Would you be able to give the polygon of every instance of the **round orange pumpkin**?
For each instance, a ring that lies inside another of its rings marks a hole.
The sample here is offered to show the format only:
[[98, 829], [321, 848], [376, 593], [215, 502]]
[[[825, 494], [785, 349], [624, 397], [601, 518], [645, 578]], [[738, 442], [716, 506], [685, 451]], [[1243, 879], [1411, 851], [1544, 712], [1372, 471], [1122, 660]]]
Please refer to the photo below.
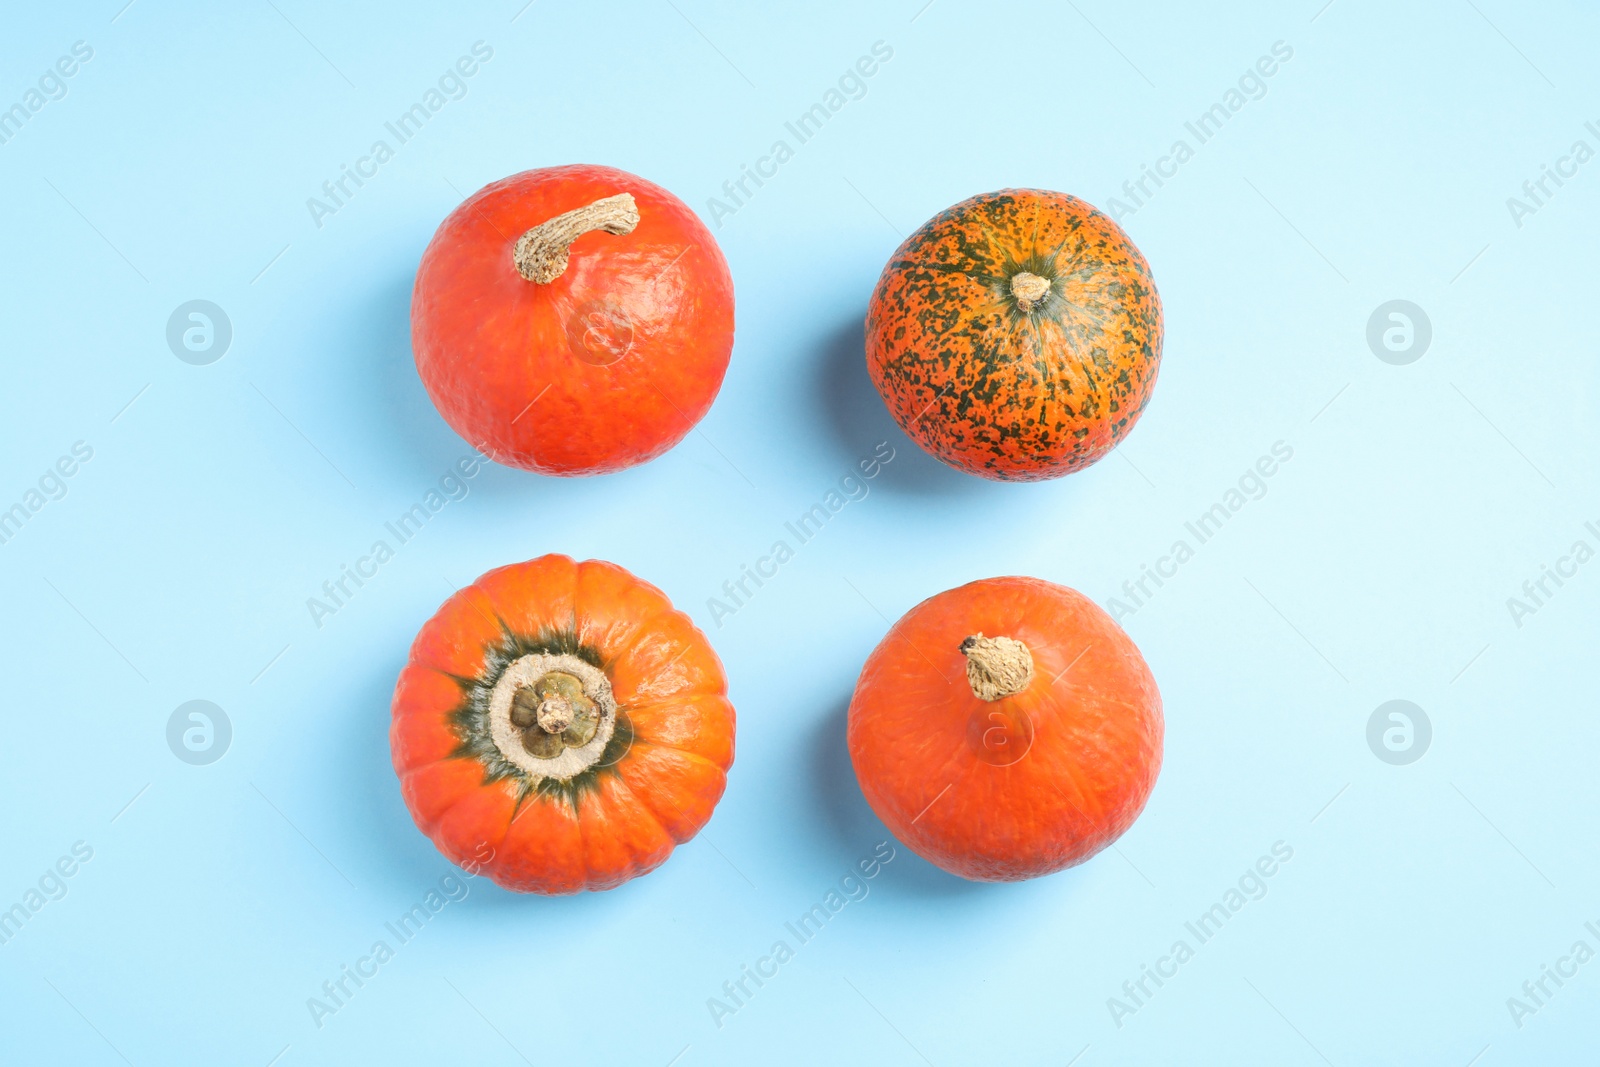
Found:
[[1074, 196], [1042, 190], [1008, 189], [964, 200], [925, 223], [900, 246], [882, 273], [872, 297], [865, 327], [869, 373], [898, 425], [927, 451], [957, 469], [997, 480], [1036, 481], [1078, 471], [1102, 457], [1129, 432], [1150, 399], [1161, 355], [1163, 329], [1160, 299], [1144, 258], [1116, 222]]
[[934, 596], [909, 611], [872, 652], [858, 680], [848, 714], [848, 747], [866, 800], [894, 835], [919, 855], [950, 872], [977, 881], [1016, 881], [1050, 873], [1085, 861], [1126, 831], [1144, 807], [1160, 768], [1163, 736], [1162, 705], [1155, 681], [1134, 643], [1101, 608], [1073, 589], [1031, 577], [1001, 577], [971, 583]]
[[728, 266], [715, 240], [692, 209], [661, 186], [612, 167], [573, 165], [530, 170], [488, 185], [463, 202], [445, 219], [427, 247], [416, 275], [412, 306], [412, 341], [418, 373], [437, 409], [453, 429], [494, 461], [557, 476], [613, 472], [654, 458], [681, 440], [710, 409], [728, 367], [734, 334], [733, 286]]
[[703, 634], [654, 587], [612, 563], [550, 555], [490, 571], [446, 601], [418, 633], [392, 699], [391, 752], [406, 804], [417, 824], [447, 858], [512, 890], [549, 894], [608, 889], [653, 869], [705, 825], [724, 790], [734, 751], [735, 718], [721, 664]]

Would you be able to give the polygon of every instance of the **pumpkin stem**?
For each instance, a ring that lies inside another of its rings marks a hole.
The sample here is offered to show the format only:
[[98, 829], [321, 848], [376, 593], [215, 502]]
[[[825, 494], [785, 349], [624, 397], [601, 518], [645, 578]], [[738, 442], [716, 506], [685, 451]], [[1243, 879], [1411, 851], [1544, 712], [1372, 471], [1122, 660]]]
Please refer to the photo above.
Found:
[[487, 722], [489, 738], [500, 757], [531, 781], [550, 779], [563, 782], [590, 769], [602, 758], [616, 728], [618, 709], [606, 672], [572, 654], [532, 653], [514, 660], [502, 670], [488, 697]]
[[1009, 287], [1021, 310], [1030, 311], [1043, 301], [1051, 286], [1051, 281], [1032, 273], [1024, 271], [1014, 274]]
[[967, 680], [975, 696], [984, 701], [996, 701], [1020, 692], [1027, 688], [1034, 676], [1034, 665], [1030, 650], [1023, 642], [1009, 637], [987, 638], [981, 632], [964, 639], [959, 647], [966, 657]]
[[575, 717], [572, 704], [567, 700], [559, 696], [552, 696], [540, 702], [536, 717], [537, 725], [548, 734], [560, 733], [570, 727]]
[[561, 276], [566, 269], [571, 244], [582, 234], [599, 229], [615, 235], [630, 234], [639, 221], [639, 213], [633, 195], [626, 193], [599, 199], [585, 206], [561, 214], [527, 230], [517, 241], [513, 251], [514, 264], [522, 277], [537, 284], [548, 284]]

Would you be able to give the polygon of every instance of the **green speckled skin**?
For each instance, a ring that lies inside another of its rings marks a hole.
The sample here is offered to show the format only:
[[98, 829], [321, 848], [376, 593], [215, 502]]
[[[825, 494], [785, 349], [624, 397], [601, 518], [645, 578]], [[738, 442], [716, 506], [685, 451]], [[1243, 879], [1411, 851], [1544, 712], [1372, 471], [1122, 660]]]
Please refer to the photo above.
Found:
[[[939, 459], [963, 471], [998, 480], [1043, 480], [1083, 469], [1110, 451], [1134, 425], [1151, 397], [1159, 366], [1163, 333], [1160, 299], [1144, 257], [1115, 222], [1077, 197], [1046, 190], [1007, 189], [970, 198], [931, 218], [898, 248], [876, 285], [866, 321], [866, 352], [869, 371], [890, 412], [906, 433]], [[1045, 279], [1051, 286], [1038, 305], [1025, 310], [1011, 289], [1011, 278], [1024, 271]]]

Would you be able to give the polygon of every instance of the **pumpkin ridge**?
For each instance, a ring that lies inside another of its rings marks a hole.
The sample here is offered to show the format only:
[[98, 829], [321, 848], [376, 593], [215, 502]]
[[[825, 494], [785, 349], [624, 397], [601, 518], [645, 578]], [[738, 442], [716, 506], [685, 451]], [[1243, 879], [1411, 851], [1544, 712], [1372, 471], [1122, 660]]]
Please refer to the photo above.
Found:
[[660, 830], [663, 836], [677, 844], [682, 843], [665, 825], [650, 803], [643, 797], [628, 786], [625, 777], [618, 776], [618, 787], [626, 793], [628, 797], [632, 799], [636, 807], [650, 818], [651, 822]]
[[[464, 792], [441, 809], [430, 825], [423, 827], [419, 821], [419, 828], [432, 839], [433, 833], [446, 823], [450, 814], [469, 798], [469, 794]], [[421, 771], [444, 762], [451, 757], [445, 756], [408, 769], [400, 778], [403, 793], [409, 789], [412, 781]]]
[[920, 263], [909, 261], [894, 261], [889, 266], [910, 271], [927, 271], [933, 273], [960, 275], [986, 285], [996, 285], [1002, 280], [999, 276], [975, 271], [969, 267], [964, 267], [952, 264]]
[[630, 709], [645, 712], [653, 711], [662, 707], [668, 707], [705, 697], [719, 697], [727, 700], [726, 686], [719, 689], [687, 691], [668, 697], [655, 698], [628, 702], [625, 706]]
[[646, 747], [674, 753], [705, 764], [726, 775], [728, 768], [707, 757], [680, 747], [659, 742], [635, 739], [634, 747]]
[[584, 888], [590, 888], [594, 880], [594, 873], [590, 870], [587, 858], [589, 855], [588, 838], [585, 832], [584, 819], [577, 817], [576, 805], [574, 807], [574, 816], [573, 821], [578, 843], [577, 853], [580, 858]]
[[[1078, 239], [1078, 246], [1069, 258], [1069, 262], [1074, 261], [1081, 252], [1084, 243], [1076, 228], [1069, 228], [1056, 245], [1048, 254], [1042, 257], [1054, 267], [1058, 267], [1061, 254], [1069, 242], [1076, 238]], [[1037, 245], [1035, 251], [1037, 255]]]
[[476, 684], [475, 679], [463, 676], [436, 665], [431, 662], [424, 662], [420, 665], [434, 672], [450, 679], [463, 688]]
[[[640, 742], [646, 747], [674, 753], [686, 759], [706, 765], [717, 772], [723, 790], [726, 790], [728, 769], [698, 754], [670, 746]], [[652, 807], [648, 807], [652, 816], [672, 840], [680, 844], [690, 840], [699, 833], [709, 821], [710, 813], [700, 820], [696, 829], [681, 839], [672, 833], [661, 820], [661, 815]], [[662, 796], [682, 819], [690, 819], [689, 814], [667, 796]], [[649, 800], [639, 797], [642, 806], [649, 806]], [[638, 792], [629, 784], [629, 791], [639, 798]], [[626, 776], [622, 780], [626, 785]]]
[[[465, 798], [465, 794], [452, 801], [443, 810], [436, 819], [424, 825], [421, 820], [417, 820], [419, 828], [427, 835], [431, 837], [434, 830], [443, 822], [446, 815]], [[412, 780], [422, 771], [442, 761], [434, 760], [428, 763], [409, 768], [399, 775], [403, 794], [407, 793], [412, 787]]]
[[636, 652], [646, 638], [658, 636], [654, 624], [663, 617], [678, 616], [688, 617], [685, 613], [667, 603], [641, 618], [631, 638], [612, 652], [608, 660], [607, 669], [624, 658]]

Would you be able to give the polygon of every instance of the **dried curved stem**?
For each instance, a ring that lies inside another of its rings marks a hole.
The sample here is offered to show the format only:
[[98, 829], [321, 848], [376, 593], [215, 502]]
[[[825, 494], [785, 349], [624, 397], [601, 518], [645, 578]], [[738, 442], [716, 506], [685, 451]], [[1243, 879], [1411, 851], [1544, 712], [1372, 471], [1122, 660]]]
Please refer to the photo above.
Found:
[[522, 277], [537, 284], [548, 284], [561, 276], [567, 267], [571, 243], [583, 234], [597, 229], [616, 235], [629, 234], [639, 222], [639, 213], [633, 196], [627, 192], [597, 200], [587, 205], [559, 215], [529, 229], [518, 239], [513, 252], [514, 264]]

